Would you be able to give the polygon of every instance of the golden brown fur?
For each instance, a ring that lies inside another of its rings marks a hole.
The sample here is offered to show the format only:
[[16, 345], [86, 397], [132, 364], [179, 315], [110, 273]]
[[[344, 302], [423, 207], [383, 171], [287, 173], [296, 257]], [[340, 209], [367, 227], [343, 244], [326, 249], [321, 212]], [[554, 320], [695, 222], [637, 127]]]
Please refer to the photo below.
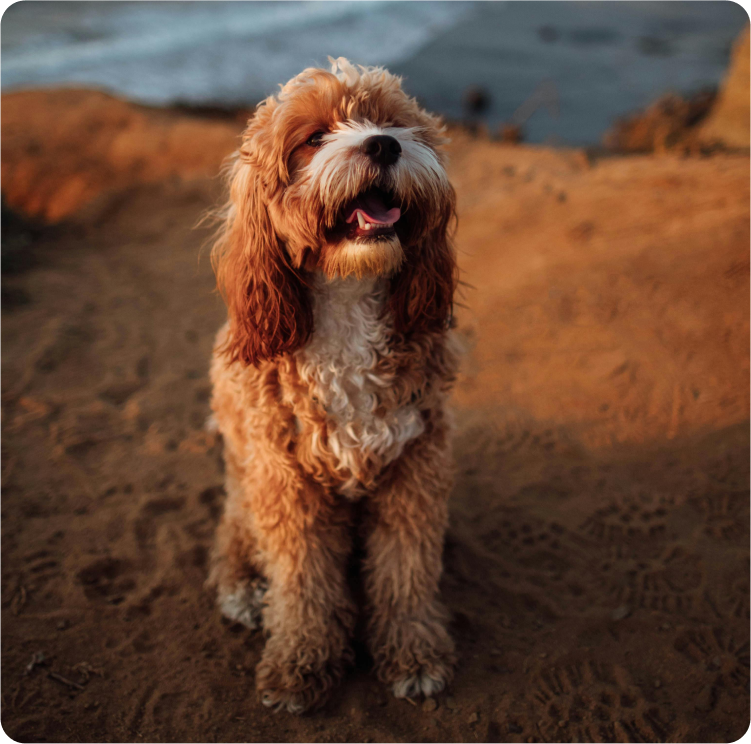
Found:
[[[225, 440], [227, 506], [218, 531], [210, 578], [224, 613], [254, 627], [261, 613], [268, 641], [257, 671], [256, 684], [266, 705], [299, 713], [321, 703], [351, 657], [350, 642], [358, 612], [366, 613], [369, 644], [379, 676], [399, 696], [435, 693], [450, 680], [455, 657], [437, 592], [451, 478], [449, 424], [443, 407], [457, 367], [448, 332], [457, 269], [447, 233], [454, 214], [454, 194], [443, 173], [442, 134], [437, 121], [403, 93], [399, 79], [378, 68], [355, 68], [340, 58], [331, 71], [307, 69], [258, 107], [230, 173], [230, 198], [213, 256], [219, 285], [228, 306], [229, 321], [218, 336], [212, 367], [214, 415]], [[341, 220], [355, 198], [375, 187], [402, 210], [395, 226], [375, 224], [384, 237], [356, 236]], [[402, 144], [398, 163], [385, 167], [362, 154], [365, 141], [373, 132], [390, 134]], [[347, 584], [347, 569], [358, 534], [364, 545], [363, 582], [367, 606], [356, 608]], [[361, 505], [362, 521], [355, 535], [354, 503]], [[307, 145], [315, 131], [324, 133], [323, 145]]]

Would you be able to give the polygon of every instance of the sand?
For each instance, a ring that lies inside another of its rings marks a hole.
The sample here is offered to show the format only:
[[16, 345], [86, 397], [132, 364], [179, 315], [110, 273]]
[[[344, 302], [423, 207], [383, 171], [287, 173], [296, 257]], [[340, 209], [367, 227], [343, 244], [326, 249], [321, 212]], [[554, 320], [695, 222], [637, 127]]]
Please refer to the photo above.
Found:
[[[450, 174], [459, 194], [460, 227], [457, 241], [465, 286], [458, 321], [467, 354], [454, 396], [457, 472], [442, 586], [461, 660], [449, 692], [415, 705], [391, 698], [371, 674], [368, 656], [359, 648], [355, 667], [323, 710], [302, 718], [268, 713], [255, 698], [253, 675], [264, 637], [221, 620], [204, 588], [207, 555], [223, 501], [221, 443], [202, 428], [209, 409], [208, 362], [213, 336], [224, 315], [202, 247], [208, 233], [192, 228], [220, 191], [214, 176], [238, 134], [238, 124], [133, 107], [97, 93], [3, 96], [3, 190], [8, 202], [27, 217], [4, 214], [2, 353], [2, 726], [19, 741], [731, 741], [742, 735], [749, 723], [749, 162], [747, 156], [609, 158], [592, 162], [581, 152], [505, 146], [455, 133]], [[175, 131], [201, 158], [171, 149]], [[64, 185], [77, 173], [83, 186], [72, 197]], [[64, 116], [77, 126], [49, 128]]]

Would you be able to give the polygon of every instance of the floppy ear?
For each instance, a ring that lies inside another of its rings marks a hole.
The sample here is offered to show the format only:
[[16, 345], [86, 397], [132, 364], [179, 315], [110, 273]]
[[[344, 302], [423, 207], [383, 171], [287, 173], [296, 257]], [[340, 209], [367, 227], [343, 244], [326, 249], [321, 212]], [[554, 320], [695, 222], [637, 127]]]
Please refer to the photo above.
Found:
[[308, 291], [299, 275], [291, 266], [284, 247], [274, 230], [268, 212], [258, 169], [238, 156], [230, 172], [230, 200], [225, 212], [225, 218], [212, 252], [212, 262], [217, 278], [217, 285], [228, 307], [230, 331], [222, 351], [233, 361], [239, 360], [254, 366], [299, 348], [307, 341], [312, 330], [313, 318]]
[[442, 212], [438, 223], [413, 250], [408, 251], [402, 269], [391, 279], [391, 294], [387, 308], [391, 312], [397, 332], [407, 335], [417, 332], [431, 332], [449, 328], [453, 315], [453, 299], [458, 281], [458, 269], [450, 236], [456, 221], [454, 188], [448, 187]]

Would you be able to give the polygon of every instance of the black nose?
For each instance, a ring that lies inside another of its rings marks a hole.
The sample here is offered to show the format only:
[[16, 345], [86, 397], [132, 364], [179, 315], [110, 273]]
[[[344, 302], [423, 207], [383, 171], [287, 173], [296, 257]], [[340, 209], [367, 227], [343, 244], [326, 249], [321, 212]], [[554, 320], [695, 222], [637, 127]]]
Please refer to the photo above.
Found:
[[394, 137], [386, 135], [375, 135], [367, 138], [362, 144], [361, 149], [375, 163], [385, 167], [396, 163], [401, 153], [401, 147], [398, 141]]

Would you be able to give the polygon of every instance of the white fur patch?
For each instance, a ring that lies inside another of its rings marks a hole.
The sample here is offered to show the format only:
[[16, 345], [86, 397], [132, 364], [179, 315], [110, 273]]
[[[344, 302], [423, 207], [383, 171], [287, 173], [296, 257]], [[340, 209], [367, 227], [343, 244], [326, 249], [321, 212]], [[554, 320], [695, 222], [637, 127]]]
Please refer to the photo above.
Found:
[[361, 189], [365, 175], [372, 166], [369, 157], [359, 150], [368, 137], [380, 134], [393, 136], [401, 145], [401, 155], [395, 164], [386, 169], [383, 178], [404, 201], [428, 199], [436, 189], [448, 189], [448, 179], [445, 171], [435, 152], [420, 139], [420, 129], [416, 127], [380, 127], [370, 122], [347, 121], [338, 124], [333, 131], [323, 136], [323, 143], [303, 173], [303, 177], [315, 184], [324, 200], [354, 198]]
[[275, 712], [279, 712], [285, 710], [291, 714], [298, 715], [302, 714], [305, 710], [303, 703], [298, 700], [297, 696], [291, 693], [286, 695], [278, 693], [265, 693], [262, 698], [263, 705], [274, 710]]
[[442, 691], [445, 686], [445, 679], [432, 677], [424, 671], [419, 674], [415, 675], [399, 680], [392, 685], [392, 692], [396, 698], [410, 698], [419, 696], [421, 694], [430, 697]]
[[266, 582], [259, 582], [254, 586], [247, 587], [243, 586], [237, 589], [233, 593], [218, 597], [218, 604], [222, 615], [233, 621], [238, 622], [253, 630], [261, 626], [263, 600], [266, 589]]
[[349, 60], [344, 57], [339, 57], [335, 59], [329, 56], [328, 60], [331, 65], [331, 72], [336, 75], [339, 80], [351, 87], [357, 84], [361, 78], [361, 73]]
[[[379, 392], [391, 386], [394, 381], [377, 373], [376, 368], [379, 358], [388, 354], [389, 327], [380, 316], [386, 294], [385, 280], [372, 278], [357, 280], [353, 277], [328, 281], [319, 276], [313, 293], [315, 330], [309, 344], [298, 353], [298, 366], [301, 377], [312, 387], [312, 392], [326, 409], [329, 418], [328, 449], [334, 455], [340, 470], [354, 473], [366, 455], [375, 455], [384, 465], [399, 457], [406, 443], [423, 433], [424, 423], [416, 406], [410, 405], [388, 410], [379, 409]], [[357, 480], [352, 476], [341, 489], [345, 495], [357, 496]]]

